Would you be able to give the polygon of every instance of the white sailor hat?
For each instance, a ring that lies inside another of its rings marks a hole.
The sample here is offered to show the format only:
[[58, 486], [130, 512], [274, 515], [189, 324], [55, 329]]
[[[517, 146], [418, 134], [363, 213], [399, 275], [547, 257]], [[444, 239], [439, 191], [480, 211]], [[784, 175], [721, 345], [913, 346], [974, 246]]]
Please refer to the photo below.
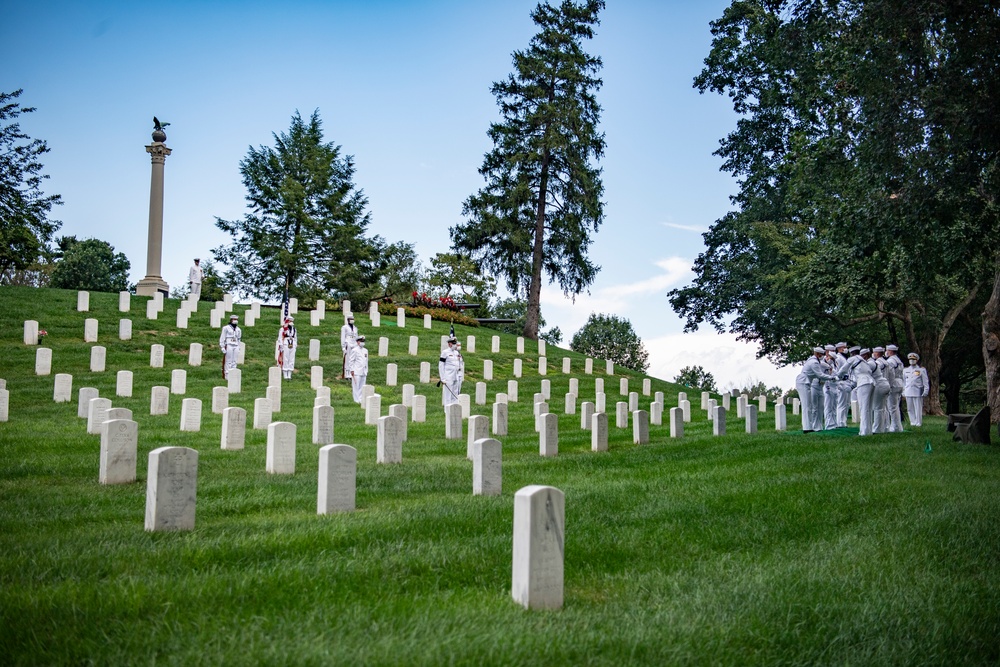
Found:
[[362, 334], [361, 334], [356, 337], [356, 341], [362, 341], [366, 340], [366, 337]]
[[355, 319], [353, 313], [348, 313], [346, 318], [349, 322], [350, 321]]
[[864, 356], [862, 355], [871, 354], [871, 350], [867, 348], [863, 348], [859, 351], [859, 355]]
[[833, 345], [828, 344], [824, 346], [824, 350], [827, 351], [835, 351], [836, 347]]
[[851, 348], [850, 346], [849, 352], [857, 352], [861, 350], [860, 346], [852, 346]]
[[920, 356], [920, 355], [914, 352], [912, 352], [907, 355], [908, 358], [913, 358], [919, 360]]
[[826, 350], [822, 347], [817, 346], [813, 348], [813, 352], [816, 353], [824, 353]]
[[838, 342], [835, 347], [838, 349], [843, 347], [847, 347], [847, 343], [845, 342]]
[[886, 346], [886, 350], [891, 351], [898, 351], [899, 347], [894, 344], [890, 344]]
[[285, 315], [284, 321], [294, 321], [294, 318], [290, 315], [286, 316]]
[[876, 346], [878, 347], [873, 348], [873, 352], [885, 352], [885, 348], [881, 346]]
[[447, 340], [448, 343], [456, 343], [458, 342], [456, 337], [449, 337]]
[[231, 320], [229, 321], [235, 320], [233, 319], [237, 320], [239, 319], [237, 315], [236, 314], [232, 314], [229, 319]]

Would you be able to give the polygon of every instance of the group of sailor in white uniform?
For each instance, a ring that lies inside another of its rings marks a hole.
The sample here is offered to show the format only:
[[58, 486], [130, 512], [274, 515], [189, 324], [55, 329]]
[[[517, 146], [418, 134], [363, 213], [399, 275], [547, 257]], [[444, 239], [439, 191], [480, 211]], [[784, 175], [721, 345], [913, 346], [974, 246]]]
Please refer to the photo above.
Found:
[[929, 383], [926, 370], [919, 365], [919, 355], [914, 352], [908, 354], [906, 364], [899, 358], [897, 345], [871, 348], [849, 347], [844, 342], [813, 348], [813, 355], [805, 361], [802, 371], [795, 380], [801, 404], [800, 410], [803, 432], [809, 432], [848, 427], [848, 411], [855, 400], [858, 406], [859, 435], [865, 436], [874, 433], [901, 432], [903, 428], [900, 407], [901, 397], [906, 399], [908, 418], [911, 426], [918, 427], [922, 425], [923, 399], [929, 392]]

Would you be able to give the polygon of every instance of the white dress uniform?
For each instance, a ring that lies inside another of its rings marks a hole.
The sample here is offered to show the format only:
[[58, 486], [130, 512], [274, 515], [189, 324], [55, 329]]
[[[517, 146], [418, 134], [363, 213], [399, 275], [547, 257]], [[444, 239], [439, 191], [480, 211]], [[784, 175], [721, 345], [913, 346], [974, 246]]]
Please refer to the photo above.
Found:
[[242, 335], [241, 330], [237, 324], [238, 320], [236, 316], [231, 316], [229, 324], [222, 327], [219, 342], [220, 348], [224, 355], [223, 376], [228, 379], [228, 371], [237, 367], [237, 358]]
[[[841, 392], [839, 380], [833, 379], [827, 381], [824, 385], [824, 425], [826, 430], [836, 429], [839, 425], [837, 412], [842, 392]], [[834, 347], [830, 346], [827, 350], [828, 354], [824, 361], [828, 367], [827, 373], [836, 376], [845, 360], [836, 352]]]
[[[836, 420], [837, 427], [842, 428], [847, 427], [848, 423], [848, 414], [850, 406], [851, 396], [854, 386], [847, 378], [840, 378], [840, 372], [848, 362], [848, 357], [843, 351], [836, 354], [838, 364], [835, 372], [838, 376], [837, 386], [839, 393], [837, 397]], [[837, 349], [846, 348], [846, 344], [838, 344]]]
[[[200, 299], [201, 287], [203, 280], [203, 271], [199, 264], [195, 263], [189, 270], [189, 275], [190, 297], [196, 301]], [[196, 260], [194, 261], [198, 262], [201, 260]]]
[[348, 322], [343, 325], [340, 332], [342, 353], [343, 355], [343, 375], [345, 378], [349, 377], [348, 362], [349, 353], [356, 347], [355, 343], [359, 333], [357, 328], [354, 324], [353, 320], [353, 316], [348, 318]]
[[803, 431], [813, 431], [822, 429], [822, 397], [821, 382], [828, 377], [824, 372], [820, 360], [815, 353], [825, 351], [821, 348], [814, 348], [814, 354], [804, 363], [802, 372], [797, 376], [796, 385], [801, 401], [800, 412], [802, 419]]
[[918, 358], [910, 357], [909, 361], [910, 365], [904, 368], [903, 373], [904, 386], [903, 395], [906, 400], [908, 418], [911, 426], [922, 427], [923, 400], [929, 393], [929, 381], [926, 370], [918, 364]]
[[284, 379], [291, 379], [292, 373], [295, 363], [295, 355], [297, 347], [297, 330], [292, 322], [292, 318], [289, 317], [287, 322], [279, 330], [275, 351], [277, 363], [282, 369]]
[[[872, 435], [872, 398], [875, 382], [873, 373], [876, 363], [860, 355], [851, 357], [841, 371], [842, 376], [846, 376], [855, 386], [857, 398], [859, 404], [860, 422], [859, 435], [863, 436]], [[867, 349], [861, 352], [868, 353]]]
[[888, 432], [888, 420], [887, 403], [890, 386], [887, 376], [888, 365], [884, 357], [873, 359], [876, 366], [872, 373], [875, 383], [872, 398], [873, 432], [877, 434]]
[[368, 351], [364, 346], [364, 337], [360, 335], [348, 354], [347, 371], [352, 380], [353, 401], [361, 405], [363, 397], [363, 388], [365, 384], [368, 373]]
[[462, 381], [464, 374], [464, 361], [461, 354], [457, 348], [454, 341], [449, 341], [449, 348], [443, 352], [439, 360], [439, 376], [443, 385], [442, 401], [445, 406], [460, 402], [458, 397], [461, 392]]
[[886, 348], [894, 354], [887, 354], [885, 359], [888, 368], [887, 379], [890, 385], [887, 402], [888, 422], [888, 432], [902, 432], [900, 405], [901, 398], [904, 386], [903, 373], [903, 363], [896, 353], [897, 347], [892, 344]]

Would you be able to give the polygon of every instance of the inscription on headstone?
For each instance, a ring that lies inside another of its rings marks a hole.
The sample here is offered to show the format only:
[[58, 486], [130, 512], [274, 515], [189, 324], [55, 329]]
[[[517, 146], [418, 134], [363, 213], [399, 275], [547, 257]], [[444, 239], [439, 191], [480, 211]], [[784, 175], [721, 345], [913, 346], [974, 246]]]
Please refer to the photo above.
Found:
[[402, 424], [400, 419], [390, 415], [378, 417], [377, 428], [377, 463], [402, 463]]
[[131, 397], [133, 390], [133, 372], [128, 370], [122, 370], [117, 372], [116, 377], [116, 395], [120, 397]]
[[272, 423], [272, 406], [270, 401], [266, 398], [256, 398], [254, 401], [254, 413], [253, 428], [256, 430], [268, 429]]
[[167, 415], [169, 412], [169, 388], [165, 386], [153, 386], [151, 389], [150, 415]]
[[189, 349], [188, 364], [193, 367], [199, 367], [202, 365], [203, 349], [203, 345], [200, 343], [191, 343]]
[[73, 378], [72, 374], [60, 373], [55, 375], [53, 395], [53, 401], [57, 403], [70, 402], [72, 394], [72, 382]]
[[462, 439], [462, 427], [463, 423], [462, 416], [462, 407], [458, 404], [445, 405], [445, 438], [451, 440], [458, 440]]
[[36, 349], [35, 370], [36, 376], [46, 376], [51, 373], [52, 359], [52, 349], [45, 347], [39, 347]]
[[519, 604], [528, 609], [560, 609], [563, 603], [564, 534], [565, 528], [565, 502], [563, 492], [555, 487], [532, 485], [516, 491], [514, 502], [512, 577], [512, 597]]
[[198, 455], [196, 450], [184, 447], [161, 447], [150, 452], [148, 466], [145, 523], [145, 531], [193, 530], [195, 525]]
[[171, 393], [173, 394], [182, 395], [186, 393], [186, 371], [182, 369], [175, 369], [171, 371]]
[[128, 419], [113, 419], [105, 422], [101, 435], [99, 474], [99, 484], [126, 484], [136, 481], [137, 455], [137, 436], [138, 426], [136, 422]]
[[296, 425], [289, 422], [275, 422], [267, 425], [266, 466], [266, 472], [272, 474], [294, 474], [296, 461]]
[[591, 449], [596, 452], [608, 450], [608, 419], [606, 413], [594, 413], [591, 418]]
[[123, 341], [128, 341], [132, 339], [132, 323], [131, 319], [121, 319], [119, 322], [119, 338]]
[[89, 401], [88, 411], [87, 432], [92, 435], [100, 435], [102, 425], [107, 419], [107, 412], [112, 407], [112, 403], [110, 399], [97, 397]]
[[552, 457], [558, 455], [558, 416], [553, 413], [545, 413], [540, 415], [538, 419], [539, 425], [539, 447], [540, 455], [544, 457]]
[[200, 432], [201, 422], [202, 403], [200, 399], [190, 398], [184, 398], [182, 402], [180, 429], [181, 431]]
[[229, 407], [228, 394], [228, 387], [217, 386], [212, 388], [212, 412], [215, 414], [222, 414], [225, 409]]
[[162, 368], [164, 364], [164, 346], [161, 344], [152, 344], [150, 350], [150, 366], [153, 368]]
[[246, 423], [246, 412], [243, 408], [237, 407], [227, 407], [222, 410], [221, 449], [226, 450], [243, 450], [245, 445]]
[[340, 444], [329, 444], [321, 447], [319, 454], [319, 472], [317, 502], [317, 513], [321, 515], [339, 512], [350, 512], [356, 509], [356, 478], [357, 450], [351, 446]]
[[492, 431], [494, 435], [502, 436], [506, 436], [508, 432], [508, 404], [497, 402], [493, 404]]
[[482, 495], [489, 496], [502, 494], [502, 446], [499, 440], [484, 437], [475, 441], [472, 446], [473, 474], [473, 495]]
[[106, 348], [102, 346], [95, 346], [91, 348], [90, 368], [91, 372], [98, 373], [104, 372], [106, 368]]
[[412, 422], [426, 422], [426, 397], [422, 395], [414, 395], [412, 401]]
[[99, 393], [97, 389], [92, 387], [81, 387], [78, 392], [78, 417], [85, 419], [89, 416], [90, 400], [99, 396]]

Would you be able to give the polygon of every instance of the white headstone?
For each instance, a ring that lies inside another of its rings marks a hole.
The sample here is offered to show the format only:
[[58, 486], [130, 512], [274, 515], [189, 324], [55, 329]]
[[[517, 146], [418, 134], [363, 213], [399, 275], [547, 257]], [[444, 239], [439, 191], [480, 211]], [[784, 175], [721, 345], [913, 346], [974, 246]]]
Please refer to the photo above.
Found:
[[314, 327], [320, 327], [323, 318], [321, 314], [318, 310], [311, 310], [310, 313], [310, 325]]
[[792, 415], [799, 415], [799, 410], [800, 402], [799, 398], [793, 398], [792, 405]]
[[182, 395], [186, 393], [186, 371], [182, 369], [175, 369], [171, 371], [171, 393], [173, 394]]
[[271, 401], [272, 411], [272, 415], [281, 412], [282, 394], [282, 387], [280, 383], [275, 385], [271, 385], [266, 388], [265, 395], [266, 398]]
[[[540, 392], [535, 392], [537, 393], [533, 394], [532, 403], [537, 405], [539, 403], [545, 402], [546, 398], [544, 394]], [[536, 415], [538, 414], [536, 410]]]
[[558, 455], [558, 417], [555, 413], [546, 413], [539, 415], [537, 419], [539, 435], [539, 448], [540, 456], [547, 457], [552, 457]]
[[130, 312], [130, 293], [127, 291], [119, 291], [119, 312]]
[[678, 407], [670, 408], [670, 438], [679, 438], [684, 436], [684, 423], [685, 422], [683, 410]]
[[310, 374], [311, 388], [315, 390], [322, 386], [323, 386], [323, 366], [313, 365], [310, 369]]
[[[375, 328], [380, 328], [380, 313], [376, 311], [376, 312], [370, 314], [371, 327]], [[380, 355], [383, 356], [385, 355]]]
[[133, 390], [133, 372], [128, 370], [122, 370], [117, 372], [116, 377], [116, 395], [120, 397], [131, 397]]
[[321, 447], [319, 454], [319, 472], [317, 502], [317, 513], [321, 515], [339, 512], [350, 512], [356, 509], [356, 480], [357, 450], [349, 445], [337, 444], [329, 444]]
[[596, 413], [591, 416], [591, 449], [596, 452], [608, 450], [608, 441], [609, 431], [607, 413]]
[[267, 425], [266, 466], [266, 472], [272, 474], [294, 474], [296, 461], [296, 434], [297, 428], [295, 424], [288, 422], [275, 422]]
[[647, 378], [643, 378], [643, 385], [642, 392], [644, 396], [649, 396], [651, 392], [651, 379]]
[[604, 381], [603, 378], [595, 378], [595, 395], [598, 393], [605, 393]]
[[628, 378], [621, 378], [620, 381], [620, 396], [629, 396], [629, 382]]
[[414, 395], [412, 401], [412, 422], [426, 422], [426, 397], [422, 395]]
[[543, 375], [543, 376], [547, 374], [547, 357], [538, 357], [538, 371], [539, 375]]
[[161, 415], [167, 415], [169, 412], [169, 388], [165, 386], [153, 386], [151, 389], [150, 415], [154, 416]]
[[316, 406], [313, 409], [312, 432], [312, 444], [326, 445], [333, 444], [335, 420], [334, 417], [334, 410], [329, 404]]
[[[176, 313], [176, 328], [181, 329], [187, 329], [188, 327], [189, 312], [185, 308], [180, 308]], [[252, 316], [247, 316], [245, 323], [245, 326], [252, 326], [250, 318]]]
[[387, 337], [380, 337], [378, 347], [378, 357], [388, 357], [389, 340]]
[[473, 455], [473, 444], [478, 440], [489, 437], [489, 418], [483, 415], [475, 415], [468, 418], [467, 451], [467, 458], [472, 461]]
[[463, 425], [461, 405], [457, 404], [450, 404], [445, 406], [445, 438], [451, 440], [458, 440], [462, 439], [462, 427]]
[[397, 328], [405, 328], [405, 321], [406, 317], [405, 310], [402, 306], [397, 309]]
[[164, 346], [161, 344], [152, 344], [150, 350], [150, 367], [155, 368], [162, 368], [164, 365]]
[[606, 363], [606, 374], [609, 375], [614, 375], [614, 362], [610, 360], [608, 360], [604, 363]]
[[562, 370], [563, 374], [569, 374], [571, 371], [571, 358], [562, 358]]
[[484, 380], [489, 381], [493, 379], [493, 361], [487, 359], [483, 361], [483, 376]]
[[683, 422], [687, 423], [691, 422], [691, 405], [689, 400], [685, 400], [678, 406], [682, 412]]
[[239, 407], [227, 407], [222, 410], [221, 449], [228, 450], [243, 450], [245, 445], [246, 423], [246, 410]]
[[[250, 327], [254, 327], [257, 318], [252, 311], [249, 310], [245, 313], [242, 325], [244, 329]], [[180, 326], [180, 319], [178, 319], [178, 326]], [[178, 313], [179, 318], [180, 313]]]
[[381, 415], [381, 395], [377, 394], [373, 394], [365, 399], [365, 425], [377, 425]]
[[746, 401], [746, 397], [741, 395], [737, 397], [736, 404], [736, 418], [744, 418], [747, 404]]
[[241, 369], [235, 368], [228, 371], [227, 385], [228, 393], [231, 394], [237, 394], [241, 393], [242, 379], [242, 373]]
[[412, 408], [412, 401], [414, 394], [414, 384], [402, 384], [402, 404], [408, 408]]
[[124, 484], [131, 483], [136, 480], [137, 458], [137, 436], [138, 426], [136, 422], [129, 419], [113, 419], [105, 422], [101, 431], [100, 460], [99, 467], [99, 484]]
[[728, 412], [731, 408], [731, 392], [724, 392], [721, 396], [721, 404]]
[[595, 408], [596, 412], [607, 413], [607, 403], [606, 394], [603, 392], [597, 392], [595, 398]]
[[222, 317], [223, 313], [218, 310], [214, 309], [210, 311], [210, 324], [211, 328], [216, 329], [220, 328], [222, 323]]
[[430, 362], [420, 362], [419, 382], [425, 384], [430, 382]]
[[707, 414], [709, 421], [713, 421], [715, 415], [714, 410], [716, 407], [720, 407], [716, 399], [710, 399], [708, 403], [708, 407]]
[[202, 365], [203, 349], [203, 345], [200, 343], [191, 343], [189, 347], [188, 364], [193, 367], [199, 367]]
[[492, 431], [494, 435], [502, 436], [506, 436], [508, 431], [508, 404], [497, 402], [493, 404]]
[[473, 495], [500, 495], [502, 490], [502, 445], [498, 440], [484, 437], [472, 443], [471, 456], [473, 463]]
[[581, 428], [584, 430], [590, 430], [592, 426], [591, 419], [595, 412], [595, 405], [593, 402], [585, 401], [581, 403], [580, 415], [581, 413]]
[[560, 609], [563, 604], [563, 587], [565, 516], [564, 493], [555, 487], [532, 485], [516, 491], [514, 502], [512, 577], [512, 598], [526, 609]]
[[89, 292], [85, 291], [78, 291], [77, 312], [85, 312], [89, 311]]
[[459, 404], [462, 408], [462, 413], [463, 419], [468, 419], [471, 414], [471, 397], [467, 394], [459, 394]]
[[53, 394], [53, 401], [57, 403], [70, 402], [72, 395], [72, 385], [73, 377], [71, 374], [61, 373], [55, 375]]
[[245, 363], [246, 347], [246, 342], [240, 342], [238, 347], [237, 356], [237, 364], [241, 365]]
[[410, 336], [409, 338], [408, 351], [409, 356], [416, 356], [418, 353], [419, 338], [416, 336]]
[[377, 418], [377, 438], [376, 457], [377, 463], [402, 463], [402, 444], [403, 438], [402, 434], [403, 424], [399, 418], [389, 415]]
[[499, 353], [500, 349], [500, 336], [492, 336], [491, 353]]
[[39, 344], [38, 337], [38, 322], [33, 320], [24, 321], [23, 340], [24, 344], [33, 346]]
[[622, 429], [627, 428], [629, 423], [629, 419], [628, 406], [627, 402], [616, 402], [616, 427]]
[[190, 398], [184, 398], [182, 404], [180, 426], [181, 431], [199, 432], [201, 427], [201, 421], [202, 403], [200, 399]]
[[195, 525], [198, 455], [196, 450], [184, 447], [162, 447], [150, 451], [148, 460], [145, 526], [145, 531], [193, 530]]
[[293, 315], [298, 314], [298, 302], [297, 297], [289, 297], [288, 315]]
[[99, 396], [98, 389], [91, 387], [81, 387], [78, 392], [78, 417], [84, 419], [88, 418], [90, 405], [90, 400]]
[[425, 329], [431, 329], [431, 325], [432, 319], [430, 314], [425, 314], [423, 317], [423, 324]]
[[749, 405], [746, 410], [745, 421], [745, 432], [749, 434], [757, 433], [758, 429], [758, 411], [757, 406]]
[[464, 352], [469, 353], [476, 353], [476, 336], [472, 335], [467, 336], [466, 347]]
[[639, 409], [639, 394], [636, 392], [630, 392], [628, 401], [629, 407], [629, 411], [633, 412]]
[[721, 406], [714, 406], [712, 411], [713, 413], [713, 435], [720, 436], [726, 434], [726, 410]]
[[98, 338], [98, 320], [94, 318], [88, 318], [85, 320], [84, 333], [84, 342], [97, 342]]
[[585, 358], [585, 374], [593, 374], [593, 358]]
[[564, 414], [576, 414], [576, 402], [577, 398], [576, 394], [570, 393], [566, 393], [564, 399]]
[[767, 395], [760, 395], [757, 397], [758, 405], [758, 409], [760, 413], [765, 413], [767, 408]]
[[402, 441], [406, 443], [408, 436], [408, 428], [409, 410], [405, 405], [399, 404], [393, 404], [389, 406], [388, 415], [396, 417], [401, 420], [402, 424], [401, 435], [402, 433]]
[[650, 440], [649, 423], [649, 413], [644, 410], [636, 410], [632, 412], [633, 430], [633, 444], [649, 444]]
[[783, 431], [787, 430], [787, 407], [782, 403], [777, 403], [775, 407], [775, 431]]
[[538, 339], [537, 344], [538, 356], [546, 356], [546, 341], [542, 339]]
[[36, 376], [46, 376], [51, 373], [52, 359], [52, 349], [45, 347], [39, 347], [36, 349], [35, 370]]
[[308, 361], [318, 361], [320, 357], [321, 341], [318, 339], [310, 339], [308, 345]]
[[119, 324], [119, 339], [123, 341], [128, 341], [132, 339], [132, 323], [131, 319], [120, 319]]
[[576, 378], [569, 378], [569, 387], [568, 392], [579, 396], [579, 380]]
[[160, 312], [155, 301], [152, 299], [146, 302], [146, 315], [147, 319], [152, 320], [158, 320], [158, 313]]
[[280, 386], [282, 379], [282, 370], [280, 366], [268, 366], [268, 386]]
[[254, 401], [254, 411], [253, 428], [256, 430], [261, 430], [269, 428], [272, 423], [272, 406], [270, 401], [266, 398], [256, 398]]
[[111, 399], [96, 397], [89, 400], [88, 406], [87, 429], [88, 434], [95, 435], [100, 435], [102, 425], [107, 419], [107, 413], [112, 407]]
[[855, 400], [851, 402], [851, 419], [852, 423], [859, 423], [860, 408], [859, 401]]
[[524, 338], [520, 336], [516, 340], [516, 354], [524, 354]]
[[701, 394], [701, 410], [708, 410], [708, 402], [710, 397], [710, 393], [702, 391]]
[[495, 396], [495, 402], [499, 403], [508, 404], [508, 395], [505, 393], [497, 393]]
[[518, 382], [515, 380], [509, 380], [507, 384], [507, 402], [514, 403], [518, 402]]
[[397, 386], [397, 381], [398, 369], [397, 364], [393, 363], [388, 363], [386, 367], [386, 386]]
[[487, 386], [486, 382], [477, 382], [475, 386], [475, 403], [478, 405], [485, 405], [487, 401]]
[[[654, 393], [654, 401], [665, 405], [665, 397], [664, 392], [658, 391]], [[678, 400], [686, 400], [686, 394], [682, 393], [678, 393], [679, 397], [683, 395], [683, 398], [679, 398]]]
[[217, 386], [212, 389], [212, 405], [211, 409], [214, 414], [224, 414], [224, 410], [229, 407], [228, 394], [228, 387]]
[[661, 426], [662, 424], [663, 404], [655, 401], [650, 404], [650, 421], [652, 425]]
[[513, 361], [513, 377], [518, 378], [522, 377], [522, 360], [519, 358], [515, 358]]
[[[231, 311], [233, 307], [233, 294], [229, 293], [223, 293], [223, 299], [224, 307], [227, 312]], [[162, 302], [162, 294], [161, 296], [161, 304]]]

